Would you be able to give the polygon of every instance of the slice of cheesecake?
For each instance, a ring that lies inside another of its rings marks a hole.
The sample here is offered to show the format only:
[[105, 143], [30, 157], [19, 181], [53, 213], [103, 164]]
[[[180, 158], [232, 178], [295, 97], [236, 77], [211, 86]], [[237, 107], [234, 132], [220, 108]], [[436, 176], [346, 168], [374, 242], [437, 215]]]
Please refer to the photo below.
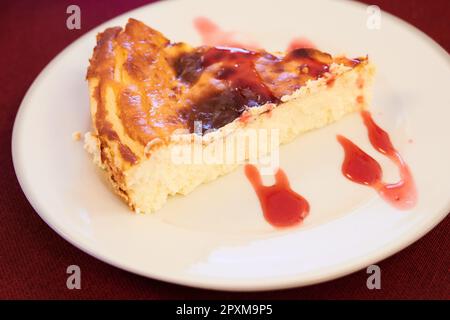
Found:
[[[370, 90], [374, 69], [367, 57], [355, 59], [335, 57], [314, 49], [297, 49], [285, 54], [262, 51], [251, 51], [239, 48], [201, 46], [195, 48], [183, 43], [172, 43], [159, 32], [134, 19], [130, 19], [125, 27], [110, 28], [99, 34], [87, 75], [89, 87], [93, 132], [86, 135], [85, 148], [93, 154], [94, 161], [106, 171], [115, 190], [135, 212], [152, 212], [162, 207], [169, 195], [186, 194], [201, 184], [212, 180], [233, 170], [251, 154], [248, 149], [235, 161], [200, 161], [185, 156], [198, 145], [213, 155], [223, 154], [223, 141], [262, 130], [277, 130], [276, 144], [289, 142], [301, 133], [325, 126], [340, 119], [346, 114], [366, 108], [370, 100]], [[266, 149], [261, 147], [258, 156], [264, 155]], [[191, 161], [179, 161], [180, 150], [184, 154], [182, 159]], [[226, 149], [229, 157], [232, 149]]]

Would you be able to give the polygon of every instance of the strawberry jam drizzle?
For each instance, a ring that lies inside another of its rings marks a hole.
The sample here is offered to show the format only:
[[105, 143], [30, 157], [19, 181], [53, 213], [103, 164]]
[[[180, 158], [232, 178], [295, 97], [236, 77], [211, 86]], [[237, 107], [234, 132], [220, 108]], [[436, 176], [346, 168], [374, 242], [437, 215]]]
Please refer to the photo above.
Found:
[[255, 68], [255, 60], [260, 57], [261, 53], [238, 48], [218, 47], [211, 47], [205, 54], [203, 58], [203, 66], [207, 67], [212, 64], [220, 62], [222, 63], [222, 68], [220, 72], [217, 76], [218, 79], [227, 80], [230, 84], [232, 90], [238, 90], [240, 95], [246, 97], [248, 93], [250, 89], [252, 98], [257, 101], [251, 101], [247, 105], [251, 107], [269, 102], [278, 102], [278, 100], [273, 94], [263, 81]]
[[382, 169], [379, 163], [348, 139], [340, 135], [337, 136], [337, 140], [342, 146], [345, 152], [345, 158], [342, 165], [342, 173], [351, 181], [369, 186], [375, 189], [383, 199], [396, 208], [402, 210], [412, 209], [416, 205], [417, 199], [417, 192], [412, 174], [408, 166], [399, 153], [394, 147], [387, 132], [382, 129], [376, 124], [368, 111], [362, 111], [361, 115], [368, 132], [370, 142], [375, 149], [389, 158], [398, 167], [400, 174], [400, 180], [395, 183], [383, 183], [382, 178], [383, 174]]
[[215, 130], [231, 122], [242, 115], [246, 109], [270, 103], [280, 103], [281, 94], [276, 95], [267, 84], [271, 82], [264, 81], [256, 65], [263, 63], [267, 71], [276, 72], [277, 68], [284, 66], [294, 61], [300, 67], [295, 71], [302, 74], [302, 78], [298, 78], [298, 88], [302, 85], [306, 78], [315, 79], [329, 71], [329, 56], [312, 49], [297, 49], [282, 57], [278, 57], [264, 51], [253, 51], [239, 48], [221, 47], [203, 47], [198, 50], [181, 56], [175, 64], [175, 69], [179, 78], [188, 83], [192, 80], [197, 81], [203, 71], [212, 65], [217, 65], [213, 75], [214, 79], [221, 80], [225, 86], [218, 90], [212, 90], [203, 95], [192, 100], [192, 105], [186, 110], [180, 110], [178, 114], [190, 124], [189, 129], [193, 132], [193, 125], [195, 121], [202, 121], [202, 134], [207, 130]]
[[296, 225], [302, 222], [304, 218], [308, 215], [310, 207], [308, 201], [300, 195], [292, 190], [287, 177], [283, 170], [279, 169], [278, 170], [275, 175], [275, 184], [271, 186], [263, 186], [261, 176], [257, 168], [254, 165], [248, 164], [245, 167], [245, 172], [246, 176], [252, 185], [259, 199], [264, 216], [267, 222], [276, 227], [288, 227]]

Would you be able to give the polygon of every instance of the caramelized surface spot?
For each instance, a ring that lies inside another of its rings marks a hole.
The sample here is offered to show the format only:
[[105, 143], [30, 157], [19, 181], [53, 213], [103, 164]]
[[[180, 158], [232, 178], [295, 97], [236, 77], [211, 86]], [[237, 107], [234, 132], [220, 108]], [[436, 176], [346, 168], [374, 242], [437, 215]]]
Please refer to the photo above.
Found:
[[182, 55], [175, 61], [174, 66], [176, 73], [177, 78], [185, 82], [190, 84], [194, 84], [200, 76], [203, 69], [203, 54], [199, 49], [198, 51], [190, 52]]
[[138, 157], [134, 154], [130, 148], [122, 143], [118, 134], [113, 128], [112, 123], [106, 119], [108, 111], [107, 111], [103, 102], [106, 99], [104, 99], [106, 87], [102, 82], [100, 82], [95, 90], [94, 95], [96, 96], [97, 106], [97, 110], [95, 118], [95, 123], [100, 141], [100, 147], [102, 151], [102, 156], [104, 158], [103, 147], [106, 143], [105, 139], [112, 141], [117, 142], [119, 151], [121, 154], [123, 159], [128, 162], [135, 165], [138, 161]]
[[147, 137], [153, 136], [154, 132], [150, 126], [148, 126], [148, 120], [147, 113], [144, 109], [142, 101], [143, 99], [140, 93], [129, 88], [126, 88], [119, 93], [119, 98], [118, 102], [121, 107], [119, 110], [119, 116], [127, 133], [132, 139], [137, 140], [143, 144], [147, 142]]

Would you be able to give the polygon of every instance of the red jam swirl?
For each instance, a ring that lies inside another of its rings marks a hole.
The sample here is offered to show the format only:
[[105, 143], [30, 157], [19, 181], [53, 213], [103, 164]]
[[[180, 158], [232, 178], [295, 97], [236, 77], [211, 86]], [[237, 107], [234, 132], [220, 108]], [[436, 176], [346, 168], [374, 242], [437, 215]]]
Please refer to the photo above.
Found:
[[238, 48], [216, 47], [211, 47], [205, 54], [203, 58], [203, 66], [207, 67], [215, 63], [222, 62], [222, 67], [220, 71], [217, 75], [217, 79], [227, 80], [232, 90], [237, 90], [239, 95], [245, 97], [251, 92], [252, 99], [247, 99], [246, 104], [249, 108], [269, 102], [277, 102], [278, 100], [262, 80], [259, 74], [255, 68], [255, 60], [260, 57], [261, 53]]
[[[247, 49], [256, 50], [260, 49], [260, 45], [255, 41], [251, 39], [241, 39], [242, 37], [239, 33], [232, 31], [226, 31], [222, 29], [214, 22], [208, 18], [200, 16], [194, 19], [193, 22], [194, 27], [201, 37], [203, 45], [216, 46], [222, 46], [246, 48]], [[296, 49], [305, 48], [311, 48], [315, 49], [316, 47], [313, 42], [305, 37], [297, 37], [292, 39], [289, 43], [286, 51], [289, 52]]]
[[348, 139], [340, 135], [337, 136], [337, 140], [342, 146], [345, 153], [345, 157], [342, 166], [342, 171], [345, 177], [354, 182], [369, 186], [376, 190], [382, 198], [394, 207], [401, 210], [407, 210], [413, 208], [417, 202], [417, 191], [411, 171], [399, 153], [394, 147], [387, 132], [380, 128], [374, 121], [371, 115], [368, 111], [362, 111], [361, 115], [368, 131], [369, 139], [373, 147], [379, 152], [385, 155], [397, 165], [400, 175], [400, 180], [395, 183], [386, 183], [382, 181], [383, 174], [382, 169], [379, 163]]
[[254, 42], [237, 41], [238, 33], [231, 31], [224, 31], [217, 24], [205, 17], [199, 17], [194, 20], [194, 25], [201, 37], [205, 46], [183, 53], [174, 60], [174, 67], [177, 78], [190, 87], [195, 87], [200, 78], [202, 86], [210, 76], [210, 84], [203, 95], [196, 95], [190, 100], [189, 106], [179, 111], [179, 115], [189, 124], [189, 129], [193, 133], [195, 121], [202, 121], [202, 133], [211, 130], [215, 130], [238, 118], [249, 108], [260, 106], [266, 104], [279, 104], [282, 96], [288, 95], [298, 89], [310, 80], [314, 80], [329, 72], [329, 66], [334, 61], [330, 55], [314, 49], [314, 45], [308, 40], [304, 38], [298, 38], [293, 40], [286, 55], [282, 56], [269, 53], [261, 49]]
[[276, 227], [288, 227], [300, 224], [307, 215], [308, 215], [310, 207], [308, 201], [290, 188], [289, 180], [283, 170], [279, 169], [278, 170], [275, 175], [275, 184], [271, 186], [263, 186], [261, 176], [257, 168], [253, 165], [247, 164], [245, 167], [245, 172], [246, 176], [252, 185], [259, 199], [264, 216], [267, 222]]

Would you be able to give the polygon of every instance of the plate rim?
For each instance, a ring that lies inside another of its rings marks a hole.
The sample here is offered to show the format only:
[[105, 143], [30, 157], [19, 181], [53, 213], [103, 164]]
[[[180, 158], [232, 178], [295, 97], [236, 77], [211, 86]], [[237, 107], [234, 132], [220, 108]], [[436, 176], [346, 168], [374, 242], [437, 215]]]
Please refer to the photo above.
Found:
[[[216, 290], [249, 292], [285, 289], [312, 285], [343, 277], [361, 270], [367, 266], [381, 261], [399, 252], [424, 236], [438, 224], [446, 218], [450, 211], [450, 197], [445, 210], [435, 215], [433, 219], [428, 221], [427, 225], [409, 232], [396, 242], [368, 254], [364, 257], [353, 259], [334, 266], [335, 271], [329, 273], [325, 276], [316, 274], [308, 279], [299, 279], [297, 274], [281, 278], [271, 278], [269, 283], [254, 282], [250, 284], [246, 282], [242, 284], [235, 282], [218, 281], [215, 277], [190, 278], [185, 276], [171, 275], [153, 271], [144, 272], [133, 266], [117, 261], [105, 254], [99, 253], [84, 242], [66, 233], [51, 218], [32, 190], [23, 169], [24, 161], [18, 146], [22, 129], [21, 120], [30, 104], [29, 99], [37, 89], [40, 82], [44, 80], [55, 64], [66, 56], [75, 44], [91, 37], [96, 30], [102, 28], [113, 20], [122, 18], [144, 8], [165, 5], [166, 1], [159, 1], [154, 3], [146, 4], [120, 14], [90, 29], [59, 52], [42, 70], [34, 80], [24, 96], [17, 111], [14, 122], [11, 141], [11, 152], [14, 170], [20, 186], [25, 196], [39, 217], [62, 238], [80, 250], [95, 258], [120, 269], [148, 278], [191, 287]], [[419, 29], [408, 22], [390, 13], [382, 11], [383, 16], [394, 21], [418, 36], [450, 63], [450, 57], [447, 51], [429, 36]], [[347, 1], [346, 5], [356, 6], [362, 8], [369, 5], [359, 2]], [[178, 0], [175, 2], [183, 2], [183, 0]]]

